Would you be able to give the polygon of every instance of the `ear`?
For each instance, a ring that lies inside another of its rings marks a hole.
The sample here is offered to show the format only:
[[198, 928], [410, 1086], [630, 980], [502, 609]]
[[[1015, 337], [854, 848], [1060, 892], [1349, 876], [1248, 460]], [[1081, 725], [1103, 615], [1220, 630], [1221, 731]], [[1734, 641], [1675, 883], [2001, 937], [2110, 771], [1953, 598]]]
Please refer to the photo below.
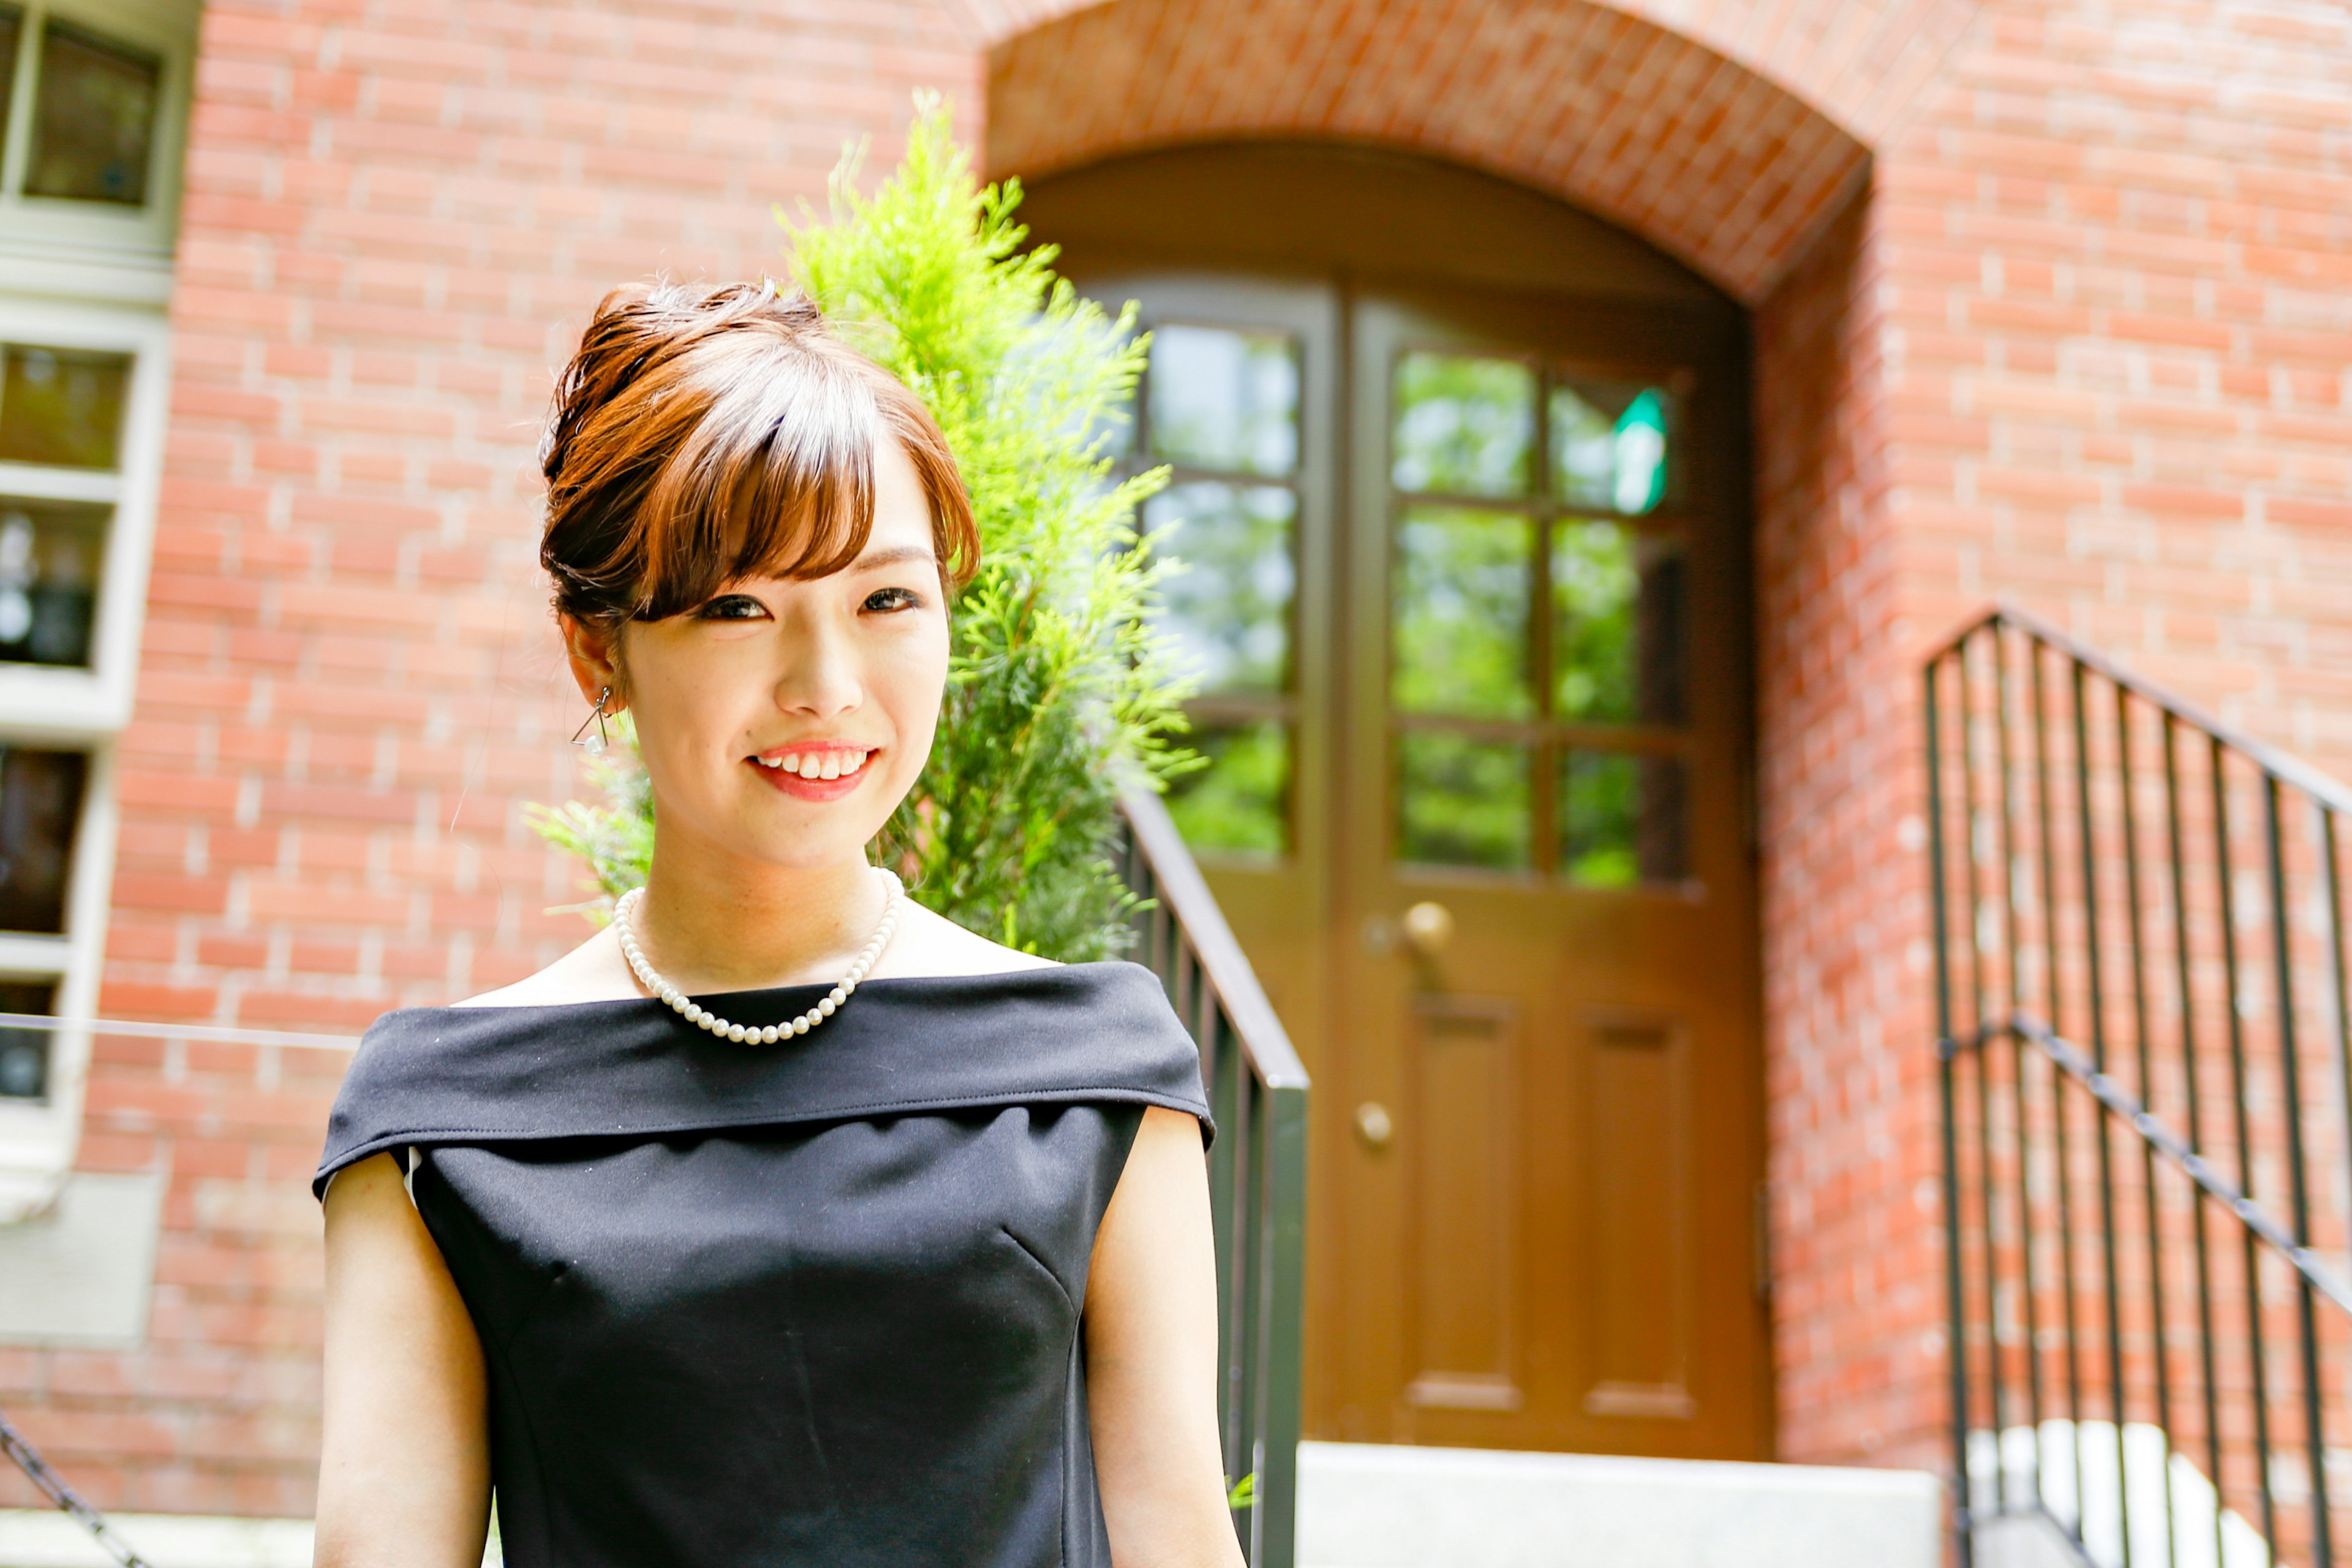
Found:
[[609, 715], [617, 714], [628, 707], [619, 660], [619, 626], [607, 634], [572, 616], [558, 616], [570, 667], [583, 700], [593, 706], [605, 691], [604, 710]]

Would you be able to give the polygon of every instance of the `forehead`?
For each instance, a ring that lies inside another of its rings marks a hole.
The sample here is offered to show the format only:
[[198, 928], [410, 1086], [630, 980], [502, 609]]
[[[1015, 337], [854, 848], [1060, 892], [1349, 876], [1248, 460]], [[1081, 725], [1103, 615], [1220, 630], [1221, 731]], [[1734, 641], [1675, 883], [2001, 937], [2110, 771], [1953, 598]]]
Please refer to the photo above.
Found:
[[874, 492], [871, 527], [864, 555], [917, 546], [929, 555], [935, 548], [929, 502], [910, 458], [898, 441], [885, 438], [876, 441], [873, 450]]

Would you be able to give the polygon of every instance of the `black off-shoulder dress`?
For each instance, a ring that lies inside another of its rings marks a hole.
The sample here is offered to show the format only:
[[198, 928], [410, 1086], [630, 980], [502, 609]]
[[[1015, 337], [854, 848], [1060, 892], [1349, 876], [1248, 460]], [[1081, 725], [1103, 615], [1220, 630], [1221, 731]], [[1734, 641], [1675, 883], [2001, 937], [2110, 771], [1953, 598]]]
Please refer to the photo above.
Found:
[[[411, 1193], [471, 1313], [488, 1367], [493, 1472], [503, 1550], [513, 1568], [824, 1567], [1108, 1568], [1109, 1554], [1092, 1460], [1080, 1323], [1092, 1243], [1147, 1106], [1207, 1116], [1195, 1049], [1149, 970], [1108, 962], [983, 976], [876, 980], [810, 1035], [771, 1047], [731, 1045], [685, 1024], [656, 1000], [392, 1012], [370, 1029], [338, 1097], [315, 1191], [350, 1163], [389, 1150], [411, 1170]], [[823, 987], [794, 987], [701, 999], [747, 1026], [785, 1021], [814, 1004]]]

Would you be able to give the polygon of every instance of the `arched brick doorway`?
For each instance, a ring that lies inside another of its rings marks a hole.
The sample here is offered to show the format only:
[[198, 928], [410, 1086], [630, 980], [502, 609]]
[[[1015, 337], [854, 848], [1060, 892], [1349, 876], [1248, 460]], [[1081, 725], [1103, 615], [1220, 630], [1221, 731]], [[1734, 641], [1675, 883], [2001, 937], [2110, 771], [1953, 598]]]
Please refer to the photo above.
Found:
[[[1756, 7], [1724, 0], [1677, 35], [1628, 12], [1655, 7], [1495, 3], [1426, 7], [1370, 0], [1125, 0], [1108, 6], [967, 4], [992, 36], [987, 124], [989, 172], [1044, 181], [1036, 208], [1045, 236], [1077, 206], [1055, 203], [1114, 157], [1225, 142], [1331, 141], [1410, 151], [1496, 176], [1632, 232], [1714, 286], [1714, 302], [1732, 310], [1762, 301], [1868, 180], [1867, 134], [1883, 130], [1905, 96], [1889, 80], [1929, 63], [1969, 9], [1961, 3], [1848, 9], [1834, 39], [1820, 30], [1759, 28]], [[1773, 1450], [1768, 1352], [1753, 1356], [1748, 1418], [1689, 1424], [1677, 1385], [1651, 1382], [1583, 1394], [1580, 1415], [1622, 1414], [1631, 1425], [1495, 1422], [1482, 1434], [1474, 1408], [1527, 1408], [1526, 1392], [1499, 1378], [1412, 1378], [1414, 1354], [1392, 1334], [1341, 1331], [1361, 1282], [1327, 1266], [1341, 1232], [1328, 1212], [1319, 1226], [1308, 1422], [1323, 1436], [1765, 1457]], [[1747, 1294], [1756, 1192], [1718, 1193], [1706, 1263], [1748, 1276], [1707, 1280], [1707, 1289]], [[1325, 1161], [1361, 1136], [1357, 1092], [1333, 1073], [1318, 1131]], [[1397, 1361], [1403, 1392], [1388, 1411], [1368, 1410], [1339, 1364], [1368, 1355]], [[1286, 912], [1291, 930], [1318, 925], [1335, 951], [1354, 942], [1362, 909], [1325, 889], [1321, 906]], [[1331, 371], [1365, 348], [1345, 323], [1336, 330]], [[1702, 1401], [1718, 1414], [1742, 1398], [1718, 1375]], [[1752, 931], [1726, 973], [1752, 977], [1758, 948]], [[1281, 307], [1258, 326], [1315, 333], [1313, 306], [1284, 329]], [[1810, 77], [1834, 117], [1780, 84]], [[1369, 751], [1327, 757], [1325, 765], [1397, 765]], [[1605, 226], [1595, 226], [1578, 265], [1606, 258]], [[1114, 272], [1153, 258], [1096, 245]], [[1344, 994], [1364, 989], [1340, 959], [1331, 983]], [[1743, 1215], [1737, 1242], [1720, 1222], [1734, 1194]], [[1307, 642], [1348, 634], [1336, 623], [1300, 630]], [[1522, 1079], [1492, 1078], [1484, 1093], [1519, 1093]], [[1163, 233], [1154, 241], [1164, 261], [1184, 247]], [[1326, 1205], [1348, 1194], [1321, 1170]], [[1390, 1285], [1426, 1298], [1404, 1268]], [[1355, 374], [1358, 404], [1369, 404], [1371, 383]], [[1760, 1141], [1761, 1110], [1750, 1104], [1748, 1127]], [[1416, 1008], [1409, 985], [1386, 1003]]]

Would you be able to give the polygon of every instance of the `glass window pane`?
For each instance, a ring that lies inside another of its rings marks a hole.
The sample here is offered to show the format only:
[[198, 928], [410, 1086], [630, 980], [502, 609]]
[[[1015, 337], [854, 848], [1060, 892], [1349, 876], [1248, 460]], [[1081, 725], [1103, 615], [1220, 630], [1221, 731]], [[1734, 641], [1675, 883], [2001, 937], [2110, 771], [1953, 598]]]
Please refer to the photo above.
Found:
[[1399, 737], [1399, 858], [1421, 864], [1521, 869], [1529, 864], [1530, 810], [1529, 760], [1526, 748], [1514, 743], [1487, 742], [1441, 731], [1408, 731]]
[[6, 127], [13, 97], [15, 70], [23, 31], [23, 12], [20, 6], [0, 4], [0, 127]]
[[1608, 521], [1568, 521], [1556, 526], [1551, 564], [1554, 607], [1554, 698], [1557, 715], [1573, 721], [1675, 724], [1683, 721], [1683, 560], [1678, 542]]
[[0, 461], [107, 469], [117, 466], [120, 432], [131, 362], [127, 354], [20, 344], [0, 345]]
[[1673, 462], [1679, 458], [1669, 447], [1675, 423], [1673, 394], [1663, 388], [1638, 384], [1578, 381], [1557, 384], [1551, 392], [1549, 416], [1552, 473], [1556, 495], [1567, 502], [1637, 515], [1654, 510], [1669, 494]]
[[1252, 724], [1200, 724], [1184, 741], [1208, 759], [1208, 765], [1171, 781], [1168, 802], [1171, 815], [1188, 845], [1196, 852], [1280, 856], [1288, 848], [1286, 805], [1290, 765], [1289, 739], [1286, 725], [1270, 721]]
[[0, 931], [58, 934], [63, 931], [67, 885], [88, 763], [82, 752], [9, 748], [0, 751]]
[[1402, 710], [1481, 717], [1528, 718], [1535, 712], [1528, 636], [1535, 524], [1524, 516], [1460, 508], [1417, 506], [1406, 510], [1397, 531], [1392, 584], [1393, 701]]
[[87, 667], [90, 658], [94, 608], [110, 511], [102, 505], [38, 501], [0, 497], [0, 661]]
[[1586, 887], [1622, 887], [1643, 882], [1678, 883], [1687, 876], [1685, 772], [1681, 761], [1674, 757], [1582, 752], [1569, 753], [1564, 760], [1559, 815], [1559, 871], [1570, 882]]
[[161, 63], [153, 55], [53, 18], [45, 25], [36, 91], [35, 134], [24, 187], [27, 195], [139, 205], [146, 200], [150, 147], [160, 85]]
[[[46, 1097], [49, 1034], [46, 1031], [30, 1028], [0, 1026], [0, 1099], [38, 1100]], [[54, 1016], [55, 984], [51, 982], [0, 979], [0, 1012]]]
[[1410, 492], [1503, 497], [1520, 496], [1529, 489], [1535, 437], [1535, 374], [1529, 367], [1516, 361], [1415, 352], [1400, 357], [1395, 374], [1391, 477], [1397, 489]]
[[1286, 687], [1289, 663], [1291, 611], [1296, 584], [1295, 547], [1296, 494], [1286, 487], [1200, 481], [1172, 486], [1146, 503], [1143, 521], [1157, 548], [1174, 560], [1161, 582], [1161, 605], [1155, 623], [1176, 638], [1178, 661], [1210, 692], [1280, 693]]
[[1299, 374], [1292, 340], [1284, 333], [1172, 324], [1153, 328], [1147, 376], [1147, 414], [1151, 458], [1194, 468], [1270, 477], [1288, 476], [1297, 466]]

